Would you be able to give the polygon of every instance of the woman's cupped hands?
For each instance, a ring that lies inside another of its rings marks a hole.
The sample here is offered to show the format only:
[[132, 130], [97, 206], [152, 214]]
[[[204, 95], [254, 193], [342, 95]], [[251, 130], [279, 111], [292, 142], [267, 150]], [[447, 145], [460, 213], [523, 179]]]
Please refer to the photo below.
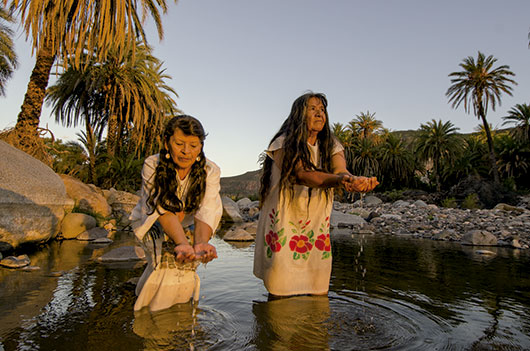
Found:
[[197, 260], [206, 263], [218, 257], [216, 250], [214, 246], [208, 243], [198, 243], [193, 246], [186, 244], [181, 244], [176, 246], [174, 250], [177, 262], [182, 263], [187, 263], [192, 262]]
[[341, 183], [345, 190], [349, 192], [358, 192], [365, 193], [373, 190], [379, 183], [376, 177], [369, 177], [348, 175], [344, 175], [341, 180]]

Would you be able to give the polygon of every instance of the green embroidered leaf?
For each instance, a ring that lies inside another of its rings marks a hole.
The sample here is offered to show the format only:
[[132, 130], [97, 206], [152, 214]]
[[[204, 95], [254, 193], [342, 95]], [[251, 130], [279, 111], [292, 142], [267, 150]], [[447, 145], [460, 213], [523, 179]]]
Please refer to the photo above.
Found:
[[312, 229], [308, 234], [308, 238], [311, 240], [314, 236], [314, 233]]
[[323, 252], [322, 257], [322, 259], [327, 259], [331, 257], [331, 253], [329, 252]]
[[297, 230], [296, 229], [292, 229], [293, 234], [294, 233], [297, 233]]
[[278, 236], [284, 235], [283, 234], [284, 228], [282, 228], [277, 232]]
[[298, 260], [300, 258], [300, 254], [296, 252], [293, 253], [293, 258], [294, 260]]
[[291, 221], [289, 221], [289, 225], [290, 224], [293, 226], [297, 226]]
[[303, 255], [302, 253], [302, 258], [305, 260], [307, 260], [309, 256], [309, 254], [308, 253], [304, 253]]
[[268, 248], [267, 246], [267, 257], [270, 258], [272, 257], [272, 251], [269, 246]]
[[280, 243], [282, 247], [285, 246], [286, 241], [287, 237], [285, 236], [283, 236], [282, 239], [279, 240]]

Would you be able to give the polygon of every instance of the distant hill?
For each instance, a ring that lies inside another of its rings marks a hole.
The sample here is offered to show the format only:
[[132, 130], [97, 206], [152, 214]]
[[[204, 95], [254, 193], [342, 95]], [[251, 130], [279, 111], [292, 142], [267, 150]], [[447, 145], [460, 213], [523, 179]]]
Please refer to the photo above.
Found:
[[224, 195], [238, 199], [244, 197], [248, 197], [253, 199], [257, 199], [259, 188], [260, 178], [261, 174], [261, 170], [256, 170], [247, 172], [241, 175], [229, 177], [222, 177], [220, 181], [221, 185], [221, 195]]

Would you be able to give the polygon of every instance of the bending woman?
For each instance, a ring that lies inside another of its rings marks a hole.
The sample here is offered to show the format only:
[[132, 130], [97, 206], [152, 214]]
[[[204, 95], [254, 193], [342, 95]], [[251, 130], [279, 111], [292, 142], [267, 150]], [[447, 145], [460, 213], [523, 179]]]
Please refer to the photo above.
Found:
[[[206, 263], [217, 257], [216, 249], [209, 242], [220, 221], [222, 213], [222, 204], [219, 193], [220, 189], [220, 170], [217, 165], [205, 157], [203, 150], [205, 133], [200, 121], [190, 116], [183, 115], [172, 118], [167, 124], [163, 136], [164, 146], [160, 153], [150, 156], [145, 160], [142, 172], [142, 185], [140, 198], [130, 217], [135, 235], [146, 252], [148, 264], [136, 287], [136, 293], [143, 302], [137, 301], [137, 305], [147, 305], [153, 299], [172, 301], [170, 297], [159, 296], [166, 294], [168, 289], [163, 290], [164, 278], [159, 278], [159, 288], [150, 283], [148, 289], [157, 291], [142, 291], [147, 280], [160, 265], [162, 258], [166, 264], [163, 268], [188, 265], [188, 267], [198, 260]], [[143, 306], [135, 306], [135, 311]]]
[[327, 99], [323, 94], [307, 93], [296, 99], [293, 104], [290, 114], [274, 137], [265, 153], [260, 193], [261, 209], [256, 239], [254, 262], [254, 274], [263, 281], [270, 294], [282, 296], [309, 294], [319, 295], [328, 293], [331, 268], [330, 216], [333, 200], [333, 188], [343, 187], [348, 191], [370, 191], [378, 184], [375, 178], [355, 177], [347, 171], [343, 148], [330, 131], [327, 109]]

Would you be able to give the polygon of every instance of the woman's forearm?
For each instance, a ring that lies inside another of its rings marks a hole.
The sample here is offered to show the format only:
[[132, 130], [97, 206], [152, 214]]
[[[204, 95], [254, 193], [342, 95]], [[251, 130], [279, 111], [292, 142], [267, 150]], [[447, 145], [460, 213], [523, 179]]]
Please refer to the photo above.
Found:
[[171, 212], [167, 212], [160, 216], [158, 220], [162, 226], [165, 232], [171, 240], [173, 240], [176, 245], [185, 244], [190, 244], [186, 236], [183, 228], [180, 222], [180, 219], [178, 215]]
[[194, 241], [194, 244], [207, 243], [210, 239], [212, 235], [212, 230], [208, 224], [197, 219], [195, 219]]
[[341, 181], [344, 175], [340, 174], [335, 174], [327, 173], [319, 171], [313, 171], [299, 170], [296, 175], [297, 175], [297, 180], [299, 184], [315, 188], [323, 188], [336, 187], [341, 185]]

